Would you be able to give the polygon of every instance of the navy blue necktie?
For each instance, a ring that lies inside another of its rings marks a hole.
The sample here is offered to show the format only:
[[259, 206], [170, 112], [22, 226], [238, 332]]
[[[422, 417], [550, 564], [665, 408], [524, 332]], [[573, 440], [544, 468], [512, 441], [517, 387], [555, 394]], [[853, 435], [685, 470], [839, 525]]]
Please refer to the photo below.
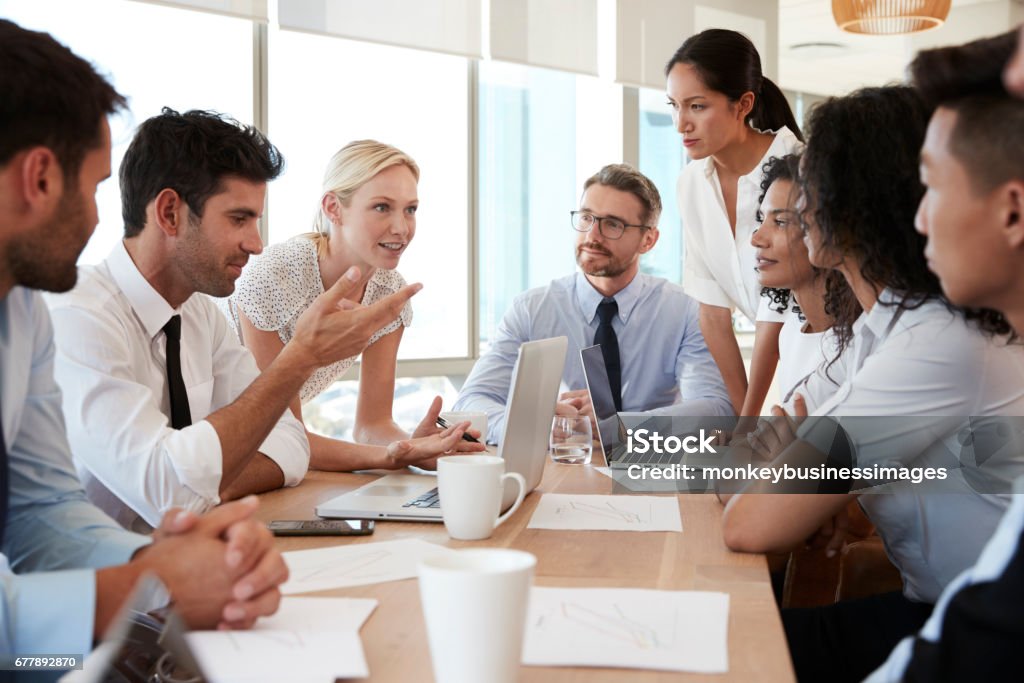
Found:
[[612, 322], [618, 312], [617, 302], [613, 299], [604, 299], [597, 308], [599, 323], [594, 339], [594, 344], [600, 344], [606, 367], [616, 411], [622, 411], [621, 386], [621, 368], [619, 348], [617, 336], [612, 326]]
[[5, 439], [3, 432], [2, 417], [2, 409], [0, 409], [0, 547], [1, 549], [5, 530], [9, 499], [9, 483], [8, 456]]
[[171, 418], [171, 424], [174, 429], [181, 429], [192, 424], [187, 393], [181, 372], [180, 355], [181, 315], [174, 315], [163, 328], [166, 336], [166, 356]]

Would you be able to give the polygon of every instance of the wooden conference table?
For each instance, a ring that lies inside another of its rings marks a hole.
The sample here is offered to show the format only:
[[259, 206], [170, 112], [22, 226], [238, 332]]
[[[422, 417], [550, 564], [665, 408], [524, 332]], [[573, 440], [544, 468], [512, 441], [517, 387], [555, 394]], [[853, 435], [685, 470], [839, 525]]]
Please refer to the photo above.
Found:
[[[531, 552], [537, 557], [535, 584], [543, 586], [589, 587], [628, 587], [671, 590], [710, 590], [730, 593], [728, 644], [729, 672], [721, 676], [620, 669], [521, 667], [521, 680], [595, 683], [627, 681], [794, 681], [794, 676], [764, 557], [730, 552], [721, 539], [721, 505], [711, 495], [679, 495], [684, 533], [534, 530], [526, 527], [543, 492], [609, 494], [614, 482], [590, 466], [559, 465], [548, 462], [539, 488], [525, 500], [520, 509], [486, 541], [466, 542], [450, 540], [440, 523], [378, 522], [373, 536], [341, 538], [277, 538], [281, 552], [342, 544], [416, 538], [451, 547], [508, 547]], [[309, 594], [377, 598], [379, 606], [360, 630], [372, 682], [432, 681], [431, 663], [417, 580], [408, 580]], [[372, 475], [311, 472], [300, 486], [261, 495], [260, 519], [315, 519], [314, 505], [371, 481]]]

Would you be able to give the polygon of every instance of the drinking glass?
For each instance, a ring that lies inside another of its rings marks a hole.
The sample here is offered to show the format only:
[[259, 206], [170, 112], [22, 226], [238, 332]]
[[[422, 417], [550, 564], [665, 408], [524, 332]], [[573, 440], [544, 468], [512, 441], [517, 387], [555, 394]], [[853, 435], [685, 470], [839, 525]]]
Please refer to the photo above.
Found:
[[588, 416], [569, 417], [557, 415], [553, 417], [549, 443], [551, 457], [554, 462], [564, 464], [589, 464], [592, 456], [592, 437], [591, 422]]

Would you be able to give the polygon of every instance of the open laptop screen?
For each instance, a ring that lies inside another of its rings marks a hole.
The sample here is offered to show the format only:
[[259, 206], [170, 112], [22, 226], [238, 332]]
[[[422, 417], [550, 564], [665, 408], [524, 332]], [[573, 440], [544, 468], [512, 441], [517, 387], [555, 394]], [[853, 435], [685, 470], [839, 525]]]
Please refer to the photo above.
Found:
[[606, 367], [600, 345], [595, 345], [581, 350], [581, 357], [584, 373], [592, 404], [599, 427], [599, 439], [607, 458], [619, 441], [619, 433], [617, 416], [614, 400]]

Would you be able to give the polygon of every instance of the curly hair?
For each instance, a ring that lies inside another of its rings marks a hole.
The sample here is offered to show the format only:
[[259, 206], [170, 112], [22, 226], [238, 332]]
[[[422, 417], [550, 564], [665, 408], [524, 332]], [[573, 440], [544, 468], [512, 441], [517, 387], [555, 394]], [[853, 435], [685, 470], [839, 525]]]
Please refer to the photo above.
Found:
[[[927, 238], [914, 230], [915, 214], [925, 190], [918, 177], [918, 160], [931, 110], [916, 91], [903, 85], [861, 89], [847, 96], [831, 98], [813, 108], [807, 124], [809, 142], [803, 154], [800, 183], [821, 235], [822, 246], [855, 261], [863, 278], [876, 289], [890, 288], [896, 296], [892, 303], [878, 302], [905, 310], [915, 309], [932, 300], [941, 300], [952, 310], [959, 310], [990, 335], [1007, 335], [1012, 331], [1006, 320], [995, 311], [956, 309], [944, 298], [938, 278], [928, 268], [923, 253]], [[852, 340], [852, 326], [861, 312], [851, 290], [830, 281], [826, 294], [826, 310], [833, 316], [839, 356]]]
[[[762, 167], [762, 177], [757, 205], [761, 206], [772, 184], [778, 180], [796, 183], [799, 175], [799, 154], [789, 154], [782, 157], [771, 157]], [[763, 287], [760, 292], [761, 296], [769, 299], [769, 309], [776, 312], [782, 313], [790, 307], [791, 293], [789, 289], [783, 288]], [[791, 308], [799, 317], [802, 323], [805, 318], [798, 305], [794, 303]], [[765, 219], [758, 207], [756, 217], [759, 223]]]

